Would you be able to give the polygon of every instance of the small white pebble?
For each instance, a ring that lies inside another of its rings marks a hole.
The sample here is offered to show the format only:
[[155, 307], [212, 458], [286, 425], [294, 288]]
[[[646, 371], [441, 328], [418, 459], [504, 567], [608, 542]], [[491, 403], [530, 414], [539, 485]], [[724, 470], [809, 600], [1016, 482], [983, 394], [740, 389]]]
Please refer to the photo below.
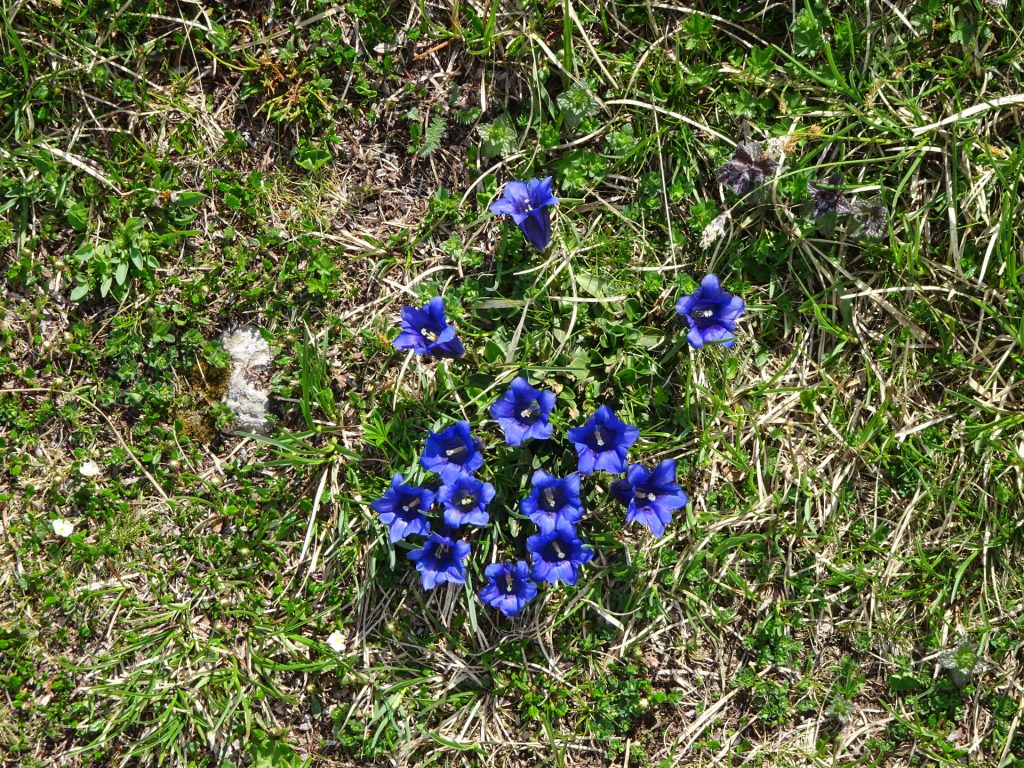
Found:
[[69, 520], [61, 518], [52, 520], [52, 526], [55, 534], [63, 538], [68, 538], [73, 533], [75, 524]]
[[100, 474], [101, 470], [99, 466], [95, 461], [90, 460], [83, 463], [79, 468], [79, 472], [83, 477], [90, 478], [98, 476]]
[[337, 653], [339, 653], [343, 651], [345, 647], [344, 637], [340, 631], [336, 630], [331, 633], [326, 642], [331, 649]]

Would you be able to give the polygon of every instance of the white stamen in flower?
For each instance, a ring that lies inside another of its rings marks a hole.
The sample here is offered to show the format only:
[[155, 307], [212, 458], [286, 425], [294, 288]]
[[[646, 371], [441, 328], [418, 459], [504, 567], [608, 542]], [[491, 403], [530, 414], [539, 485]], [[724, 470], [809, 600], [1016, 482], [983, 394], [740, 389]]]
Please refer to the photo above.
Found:
[[419, 505], [420, 501], [419, 497], [414, 497], [401, 507], [405, 512], [409, 512], [414, 509]]
[[465, 508], [470, 507], [474, 505], [476, 500], [475, 500], [474, 496], [468, 493], [464, 493], [460, 498], [458, 502], [459, 506]]
[[604, 447], [605, 443], [604, 435], [604, 431], [602, 427], [599, 426], [594, 429], [594, 435], [595, 441], [598, 447]]
[[433, 342], [437, 340], [437, 334], [430, 330], [426, 328], [422, 328], [420, 331], [421, 335], [425, 337], [428, 341]]
[[653, 493], [647, 493], [646, 495], [648, 499], [649, 500], [653, 502], [657, 500], [657, 496]]
[[708, 309], [703, 309], [699, 310], [695, 310], [691, 312], [692, 316], [696, 319], [706, 319], [712, 317], [714, 314], [714, 310]]
[[542, 494], [546, 502], [549, 507], [553, 507], [555, 504], [555, 498], [553, 489], [551, 487], [543, 489]]
[[566, 555], [564, 551], [560, 547], [557, 539], [551, 541], [552, 547], [556, 553], [559, 559], [565, 559]]
[[509, 571], [505, 573], [506, 587], [506, 592], [511, 593], [514, 591], [514, 584], [512, 575]]
[[532, 416], [538, 416], [540, 413], [540, 408], [538, 403], [535, 399], [525, 408], [521, 410], [519, 415], [521, 419], [526, 419]]
[[464, 445], [460, 445], [449, 449], [448, 448], [445, 452], [446, 457], [450, 457], [458, 455], [466, 451], [466, 447]]

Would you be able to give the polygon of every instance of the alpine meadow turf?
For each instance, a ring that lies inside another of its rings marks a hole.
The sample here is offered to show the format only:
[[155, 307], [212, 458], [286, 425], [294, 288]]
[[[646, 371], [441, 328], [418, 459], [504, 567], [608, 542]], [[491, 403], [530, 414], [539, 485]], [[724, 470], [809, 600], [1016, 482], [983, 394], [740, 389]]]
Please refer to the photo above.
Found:
[[[0, 9], [0, 764], [25, 767], [448, 767], [1024, 766], [1024, 6], [1015, 0], [866, 0], [776, 3], [490, 0], [350, 1], [14, 0]], [[271, 349], [253, 364], [228, 354], [221, 336], [239, 329]], [[242, 433], [228, 394], [240, 380], [254, 393], [247, 420], [266, 431]]]

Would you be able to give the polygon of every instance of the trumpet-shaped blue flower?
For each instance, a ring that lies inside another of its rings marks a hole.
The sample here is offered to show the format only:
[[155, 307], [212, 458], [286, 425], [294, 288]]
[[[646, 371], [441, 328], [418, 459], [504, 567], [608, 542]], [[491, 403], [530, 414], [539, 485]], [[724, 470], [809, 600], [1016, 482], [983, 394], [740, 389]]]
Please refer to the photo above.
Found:
[[444, 505], [444, 522], [448, 527], [457, 528], [465, 524], [481, 526], [488, 524], [489, 516], [485, 509], [495, 496], [495, 488], [489, 483], [481, 482], [465, 471], [456, 476], [452, 482], [441, 486], [437, 493], [437, 500]]
[[420, 464], [429, 471], [439, 474], [444, 484], [452, 483], [461, 472], [471, 473], [483, 465], [482, 446], [481, 441], [471, 435], [469, 422], [461, 421], [438, 433], [430, 432]]
[[485, 570], [485, 575], [489, 580], [487, 585], [481, 589], [479, 596], [483, 602], [501, 611], [505, 616], [512, 617], [520, 615], [524, 608], [537, 594], [537, 586], [530, 578], [530, 567], [525, 561], [491, 564]]
[[470, 552], [470, 543], [455, 538], [445, 532], [432, 532], [421, 548], [408, 552], [408, 558], [416, 563], [416, 568], [420, 573], [423, 590], [429, 590], [445, 582], [461, 584], [465, 582], [466, 573], [464, 562]]
[[425, 515], [434, 503], [435, 493], [429, 490], [405, 484], [402, 474], [396, 473], [393, 477], [389, 488], [381, 498], [371, 502], [370, 506], [379, 514], [381, 522], [388, 525], [392, 543], [411, 535], [427, 535], [430, 530], [430, 523]]
[[580, 479], [578, 473], [573, 473], [564, 478], [559, 478], [537, 469], [532, 477], [532, 488], [528, 496], [520, 501], [520, 509], [523, 515], [532, 520], [542, 532], [552, 530], [560, 519], [573, 524], [582, 517], [584, 511], [580, 495]]
[[647, 527], [657, 538], [664, 534], [665, 527], [671, 520], [673, 511], [684, 508], [689, 502], [689, 497], [675, 481], [676, 465], [675, 460], [665, 460], [651, 470], [641, 465], [633, 464], [628, 467], [626, 477], [612, 484], [612, 494], [627, 505], [626, 522], [638, 522]]
[[702, 281], [697, 291], [690, 295], [680, 298], [676, 305], [677, 313], [688, 322], [690, 329], [686, 337], [693, 348], [698, 349], [708, 342], [721, 342], [724, 347], [732, 347], [736, 342], [734, 335], [738, 319], [745, 309], [745, 304], [741, 297], [731, 295], [722, 290], [719, 280], [715, 275], [708, 275]]
[[489, 409], [490, 414], [502, 427], [506, 441], [509, 445], [518, 446], [529, 438], [546, 439], [551, 437], [554, 428], [548, 421], [556, 400], [553, 392], [539, 390], [533, 387], [523, 377], [516, 377], [502, 397], [492, 404]]
[[526, 182], [518, 181], [510, 181], [506, 186], [502, 196], [488, 208], [492, 213], [510, 216], [522, 232], [525, 238], [536, 250], [543, 252], [550, 242], [551, 230], [549, 207], [557, 205], [559, 201], [553, 194], [551, 189], [552, 177], [541, 179], [532, 179]]
[[440, 296], [431, 298], [427, 304], [420, 308], [406, 306], [402, 308], [401, 331], [392, 343], [396, 349], [412, 349], [419, 355], [431, 355], [437, 357], [456, 359], [465, 355], [465, 350], [454, 329], [448, 322], [445, 313], [444, 300]]
[[531, 576], [534, 580], [554, 583], [560, 580], [569, 585], [575, 584], [579, 578], [581, 566], [593, 559], [594, 553], [579, 537], [574, 526], [566, 520], [559, 520], [551, 530], [533, 535], [527, 539], [526, 546], [532, 557], [533, 565]]
[[638, 438], [640, 432], [636, 427], [626, 424], [607, 406], [601, 405], [583, 426], [569, 429], [568, 438], [574, 443], [578, 453], [578, 469], [581, 474], [589, 474], [597, 470], [605, 471], [614, 474], [620, 474], [626, 470], [626, 457], [628, 449]]

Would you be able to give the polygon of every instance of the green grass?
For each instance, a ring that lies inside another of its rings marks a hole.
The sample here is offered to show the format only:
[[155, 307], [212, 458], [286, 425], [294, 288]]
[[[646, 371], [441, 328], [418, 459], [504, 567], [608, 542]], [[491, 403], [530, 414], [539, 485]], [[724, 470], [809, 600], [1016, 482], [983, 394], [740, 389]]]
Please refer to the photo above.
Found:
[[[967, 765], [1014, 766], [1024, 762], [1020, 659], [1024, 634], [1021, 511], [1024, 494], [1024, 129], [1024, 10], [981, 0], [822, 4], [347, 3], [184, 4], [67, 0], [8, 4], [0, 14], [0, 522], [0, 751], [12, 765], [357, 766]], [[507, 621], [473, 596], [491, 559], [523, 556], [528, 527], [515, 512], [534, 468], [572, 472], [576, 458], [563, 433], [605, 402], [642, 431], [631, 461], [675, 460], [691, 501], [660, 540], [625, 522], [601, 475], [585, 479], [584, 534], [598, 554], [576, 587], [544, 588], [521, 620]], [[498, 488], [490, 526], [472, 534], [470, 585], [422, 592], [414, 570], [369, 509], [396, 470], [423, 480], [417, 461], [427, 432], [465, 417], [486, 441], [484, 476]], [[263, 329], [273, 349], [274, 431], [264, 438], [231, 432], [221, 332], [250, 322]], [[748, 303], [736, 347], [690, 350], [673, 304], [710, 271]], [[551, 250], [539, 256], [486, 208], [508, 179], [549, 175], [560, 198]], [[558, 391], [553, 441], [509, 449], [486, 409], [517, 373]], [[462, 361], [426, 364], [391, 348], [401, 306], [441, 293], [469, 353]], [[878, 198], [889, 211], [885, 236], [868, 240], [843, 223], [819, 231], [808, 216], [808, 184], [838, 170], [856, 199]], [[744, 200], [714, 181], [734, 142], [751, 138], [785, 154], [777, 176]], [[727, 212], [721, 236], [702, 246], [706, 227]], [[54, 536], [53, 518], [75, 521], [70, 539]], [[341, 653], [326, 644], [335, 629], [346, 639]]]

